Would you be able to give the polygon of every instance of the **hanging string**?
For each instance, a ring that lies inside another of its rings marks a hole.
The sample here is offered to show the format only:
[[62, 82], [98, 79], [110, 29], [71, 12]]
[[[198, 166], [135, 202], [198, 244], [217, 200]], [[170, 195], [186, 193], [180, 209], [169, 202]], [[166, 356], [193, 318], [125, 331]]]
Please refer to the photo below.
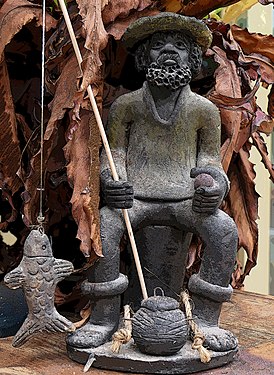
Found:
[[42, 5], [42, 44], [41, 48], [42, 50], [41, 57], [42, 55], [41, 66], [41, 114], [40, 137], [40, 185], [38, 189], [39, 191], [39, 214], [37, 218], [38, 224], [41, 226], [44, 220], [43, 211], [43, 193], [44, 189], [43, 174], [43, 164], [44, 142], [44, 97], [45, 75], [45, 56], [46, 24], [46, 0], [43, 0]]

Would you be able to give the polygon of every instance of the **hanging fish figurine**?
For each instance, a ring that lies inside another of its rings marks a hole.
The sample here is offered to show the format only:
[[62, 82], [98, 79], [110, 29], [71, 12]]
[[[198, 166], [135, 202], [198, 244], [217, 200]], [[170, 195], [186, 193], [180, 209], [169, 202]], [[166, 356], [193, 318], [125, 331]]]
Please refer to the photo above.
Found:
[[32, 230], [25, 241], [22, 261], [19, 266], [10, 272], [5, 276], [4, 281], [9, 288], [14, 289], [22, 287], [24, 291], [29, 311], [28, 316], [14, 338], [13, 343], [14, 348], [22, 345], [36, 333], [41, 331], [52, 332], [75, 331], [74, 324], [58, 313], [54, 305], [54, 294], [57, 283], [73, 272], [73, 266], [69, 261], [53, 258], [51, 245], [49, 239], [41, 228]]

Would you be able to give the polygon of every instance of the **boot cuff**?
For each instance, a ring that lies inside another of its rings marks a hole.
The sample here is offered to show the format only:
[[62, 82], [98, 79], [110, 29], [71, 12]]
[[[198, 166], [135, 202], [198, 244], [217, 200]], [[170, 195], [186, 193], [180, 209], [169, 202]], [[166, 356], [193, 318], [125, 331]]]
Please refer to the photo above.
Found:
[[120, 273], [119, 277], [117, 279], [110, 281], [99, 283], [93, 283], [86, 281], [83, 282], [81, 288], [83, 293], [88, 295], [95, 296], [113, 296], [121, 294], [127, 289], [128, 283], [128, 278], [124, 275]]
[[222, 302], [229, 301], [233, 292], [233, 288], [229, 285], [228, 287], [224, 287], [217, 285], [212, 284], [201, 279], [199, 275], [197, 274], [193, 274], [195, 275], [192, 275], [189, 281], [188, 287], [191, 292], [196, 294], [207, 298], [212, 300], [216, 302]]

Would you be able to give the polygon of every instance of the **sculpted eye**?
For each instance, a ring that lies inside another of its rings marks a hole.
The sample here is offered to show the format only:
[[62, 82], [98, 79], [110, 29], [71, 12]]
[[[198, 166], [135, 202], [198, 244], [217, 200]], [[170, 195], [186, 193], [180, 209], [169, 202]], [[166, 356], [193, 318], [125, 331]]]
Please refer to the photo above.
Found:
[[46, 245], [42, 245], [42, 249], [45, 250], [46, 249]]
[[185, 44], [181, 41], [176, 41], [175, 46], [180, 49], [185, 49]]
[[157, 49], [161, 48], [164, 44], [164, 42], [160, 41], [155, 41], [152, 46], [153, 49]]

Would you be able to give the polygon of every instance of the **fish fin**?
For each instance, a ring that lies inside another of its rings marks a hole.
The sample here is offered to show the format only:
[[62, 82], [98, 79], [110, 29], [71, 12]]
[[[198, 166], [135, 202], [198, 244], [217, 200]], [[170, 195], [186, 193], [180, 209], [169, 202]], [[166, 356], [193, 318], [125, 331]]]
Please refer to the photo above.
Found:
[[45, 330], [48, 332], [72, 332], [76, 329], [75, 328], [74, 324], [56, 311], [55, 311], [52, 318], [50, 320], [49, 319], [45, 325]]
[[21, 346], [32, 337], [35, 333], [39, 332], [41, 328], [41, 324], [38, 320], [34, 320], [27, 317], [23, 324], [19, 330], [14, 337], [12, 345], [15, 347], [19, 347]]
[[66, 260], [60, 259], [54, 259], [54, 265], [53, 263], [54, 271], [58, 280], [59, 281], [68, 276], [72, 273], [74, 269], [72, 263]]
[[14, 289], [20, 288], [22, 283], [25, 279], [25, 276], [24, 276], [22, 268], [19, 266], [5, 275], [4, 280], [5, 283], [9, 288]]

